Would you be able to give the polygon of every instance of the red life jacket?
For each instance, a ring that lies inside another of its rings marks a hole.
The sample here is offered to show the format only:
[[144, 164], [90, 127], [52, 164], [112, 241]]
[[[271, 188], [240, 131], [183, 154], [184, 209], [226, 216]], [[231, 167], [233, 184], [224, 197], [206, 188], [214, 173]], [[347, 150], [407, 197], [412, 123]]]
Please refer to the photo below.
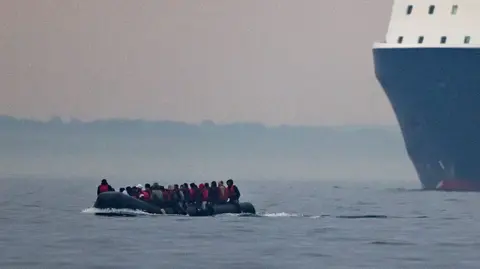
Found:
[[219, 187], [219, 200], [222, 201], [227, 201], [229, 196], [228, 193], [228, 189], [226, 187], [222, 186], [223, 187]]
[[202, 201], [208, 201], [208, 199], [209, 193], [207, 188], [204, 188], [202, 191]]
[[171, 195], [170, 191], [166, 190], [165, 190], [162, 192], [163, 196], [163, 200], [166, 201], [170, 201], [171, 199]]
[[109, 191], [109, 186], [106, 184], [101, 184], [99, 187], [99, 192], [101, 193]]
[[145, 200], [150, 200], [151, 195], [150, 194], [149, 192], [145, 190], [146, 191], [142, 191], [144, 201]]
[[190, 197], [191, 201], [195, 201], [196, 197], [196, 193], [195, 189], [191, 188], [189, 191], [190, 193]]
[[232, 186], [228, 187], [227, 187], [226, 191], [227, 189], [228, 196], [229, 198], [233, 198], [236, 199], [237, 197], [237, 195], [234, 188], [236, 186], [232, 184]]

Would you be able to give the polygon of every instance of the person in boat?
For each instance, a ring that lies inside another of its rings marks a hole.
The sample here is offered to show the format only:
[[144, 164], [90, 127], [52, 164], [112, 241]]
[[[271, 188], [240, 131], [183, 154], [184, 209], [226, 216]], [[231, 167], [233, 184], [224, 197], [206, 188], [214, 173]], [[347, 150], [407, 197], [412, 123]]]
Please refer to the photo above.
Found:
[[163, 196], [164, 207], [172, 207], [172, 197], [171, 193], [169, 189], [170, 185], [169, 187], [168, 185], [166, 190], [162, 185], [161, 188]]
[[132, 190], [131, 186], [127, 186], [126, 189], [126, 194], [130, 196], [132, 196]]
[[221, 181], [219, 182], [218, 191], [218, 202], [216, 203], [223, 204], [227, 203], [228, 199], [228, 193], [223, 181]]
[[174, 210], [178, 213], [186, 213], [186, 209], [184, 206], [184, 197], [183, 193], [180, 189], [178, 184], [174, 184], [172, 194], [172, 198], [174, 202]]
[[218, 204], [219, 200], [219, 189], [218, 189], [216, 181], [212, 181], [211, 183], [211, 187], [210, 187], [208, 195], [209, 195], [209, 202], [212, 204]]
[[239, 190], [234, 184], [234, 183], [232, 179], [228, 179], [230, 180], [227, 180], [227, 190], [229, 201], [228, 201], [229, 203], [238, 204], [239, 202], [240, 195], [241, 195]]
[[190, 192], [189, 187], [187, 183], [184, 183], [181, 188], [181, 192], [183, 193], [184, 201], [184, 207], [185, 209], [190, 202]]
[[201, 203], [200, 194], [199, 190], [196, 184], [195, 183], [191, 183], [190, 186], [190, 204], [197, 204]]
[[133, 197], [134, 197], [138, 199], [139, 199], [141, 194], [142, 194], [143, 188], [144, 187], [140, 184], [136, 184], [138, 185], [134, 186], [133, 191]]
[[135, 197], [136, 197], [137, 190], [136, 186], [132, 186], [131, 188], [131, 192], [130, 196]]
[[152, 186], [148, 183], [146, 183], [145, 186], [145, 190], [149, 192], [151, 196], [151, 190], [152, 192], [151, 187]]
[[115, 191], [114, 188], [109, 185], [106, 179], [102, 179], [101, 183], [97, 188], [97, 196], [101, 193], [109, 191]]
[[182, 206], [183, 203], [185, 199], [184, 200], [184, 195], [182, 191], [180, 189], [178, 184], [174, 184], [173, 189], [173, 199], [178, 205]]
[[140, 191], [137, 186], [133, 186], [132, 189], [132, 194], [131, 196], [135, 198], [139, 198], [139, 191]]
[[157, 183], [154, 183], [152, 187], [152, 202], [156, 205], [160, 207], [163, 207], [163, 192], [164, 188]]
[[[207, 182], [205, 183], [204, 184], [204, 188], [206, 189], [206, 193], [205, 196], [206, 194], [207, 205], [210, 204], [209, 195], [210, 194], [208, 194], [210, 190], [210, 186], [208, 182]], [[202, 194], [203, 196], [203, 193]]]
[[145, 189], [141, 190], [140, 189], [140, 193], [139, 198], [145, 201], [150, 201], [151, 197], [151, 193], [150, 184], [146, 183], [148, 184], [145, 184]]
[[204, 185], [206, 184], [200, 183], [202, 184], [199, 184], [198, 188], [200, 195], [201, 208], [202, 210], [206, 210], [207, 209], [208, 197], [208, 188]]
[[171, 205], [174, 206], [175, 202], [176, 202], [174, 198], [175, 198], [174, 195], [174, 189], [173, 185], [168, 185], [168, 192], [170, 196]]

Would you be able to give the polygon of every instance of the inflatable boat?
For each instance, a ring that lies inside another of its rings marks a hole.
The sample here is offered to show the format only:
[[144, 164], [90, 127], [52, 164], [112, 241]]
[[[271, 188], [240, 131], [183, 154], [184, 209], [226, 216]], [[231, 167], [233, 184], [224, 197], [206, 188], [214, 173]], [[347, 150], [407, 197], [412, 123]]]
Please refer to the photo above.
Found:
[[[202, 210], [198, 205], [190, 205], [184, 210], [177, 210], [171, 207], [162, 208], [152, 203], [135, 198], [119, 192], [110, 192], [112, 191], [99, 194], [94, 204], [94, 208], [101, 209], [123, 209], [138, 210], [153, 214], [171, 214], [195, 216], [210, 216], [229, 213], [243, 213], [256, 214], [256, 210], [252, 204], [247, 202], [242, 202], [236, 205], [234, 204], [217, 204], [210, 206], [205, 210]], [[130, 215], [126, 213], [104, 212], [98, 212], [97, 215]]]

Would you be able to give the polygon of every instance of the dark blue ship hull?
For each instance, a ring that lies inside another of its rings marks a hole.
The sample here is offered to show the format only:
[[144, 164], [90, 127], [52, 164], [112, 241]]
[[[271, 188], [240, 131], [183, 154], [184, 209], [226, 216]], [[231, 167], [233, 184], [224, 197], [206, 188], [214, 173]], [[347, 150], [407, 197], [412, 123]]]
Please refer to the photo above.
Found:
[[407, 151], [422, 184], [425, 189], [436, 189], [440, 188], [456, 190], [480, 191], [480, 48], [373, 48], [375, 73], [391, 104], [401, 129]]

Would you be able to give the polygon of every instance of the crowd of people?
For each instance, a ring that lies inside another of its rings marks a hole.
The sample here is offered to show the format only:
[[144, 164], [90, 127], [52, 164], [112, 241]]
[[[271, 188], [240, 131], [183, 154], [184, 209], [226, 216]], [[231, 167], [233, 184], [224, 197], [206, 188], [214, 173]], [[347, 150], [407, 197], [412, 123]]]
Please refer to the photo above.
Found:
[[[233, 179], [228, 179], [225, 186], [223, 181], [218, 182], [214, 181], [210, 183], [202, 183], [197, 186], [195, 183], [185, 184], [180, 185], [176, 184], [165, 187], [157, 183], [141, 185], [123, 187], [119, 189], [119, 192], [141, 200], [149, 202], [163, 208], [171, 208], [176, 211], [185, 212], [188, 205], [197, 205], [203, 209], [215, 204], [233, 203], [238, 205], [240, 196], [240, 191], [234, 184]], [[104, 178], [97, 189], [97, 196], [101, 193], [115, 190]]]

